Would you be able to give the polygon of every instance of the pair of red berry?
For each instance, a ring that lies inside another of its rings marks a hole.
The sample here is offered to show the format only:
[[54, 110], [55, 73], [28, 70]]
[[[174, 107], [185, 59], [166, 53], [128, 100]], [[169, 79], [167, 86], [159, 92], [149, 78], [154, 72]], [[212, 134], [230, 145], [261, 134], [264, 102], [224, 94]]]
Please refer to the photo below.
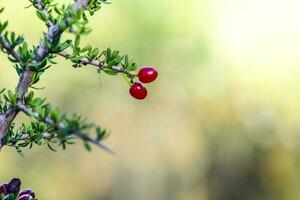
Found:
[[15, 195], [16, 199], [19, 200], [34, 200], [35, 198], [35, 193], [30, 189], [25, 189], [20, 192], [20, 189], [21, 183], [20, 179], [14, 178], [8, 183], [4, 183], [0, 185], [0, 198], [1, 200], [3, 196], [5, 200], [5, 196], [11, 194]]
[[[148, 83], [152, 82], [157, 78], [158, 74], [158, 72], [152, 67], [143, 67], [139, 72], [137, 76], [138, 76], [140, 81], [143, 83]], [[147, 91], [147, 90], [141, 83], [137, 82], [133, 82], [129, 91], [131, 95], [132, 96], [137, 99], [141, 100], [146, 98], [148, 92]]]

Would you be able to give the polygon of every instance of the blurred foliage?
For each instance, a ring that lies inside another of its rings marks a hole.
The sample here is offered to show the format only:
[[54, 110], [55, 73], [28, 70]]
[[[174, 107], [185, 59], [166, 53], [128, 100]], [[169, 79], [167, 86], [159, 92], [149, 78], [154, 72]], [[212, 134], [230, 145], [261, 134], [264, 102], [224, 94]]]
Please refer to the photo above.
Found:
[[[0, 155], [0, 180], [8, 180], [13, 177], [20, 177], [26, 185], [32, 186], [38, 196], [43, 196], [45, 200], [62, 199], [117, 200], [121, 199], [154, 200], [197, 200], [201, 199], [220, 200], [284, 199], [291, 200], [298, 199], [300, 192], [297, 187], [300, 181], [299, 166], [299, 142], [300, 94], [298, 90], [299, 80], [300, 47], [298, 1], [289, 0], [285, 1], [257, 0], [239, 1], [235, 0], [223, 1], [193, 0], [188, 3], [182, 1], [164, 0], [141, 1], [137, 0], [114, 0], [112, 5], [103, 7], [101, 11], [93, 16], [91, 22], [92, 31], [90, 36], [82, 38], [82, 43], [100, 47], [112, 46], [133, 56], [137, 62], [154, 65], [161, 72], [158, 81], [149, 88], [152, 94], [145, 102], [135, 102], [128, 94], [128, 86], [126, 82], [114, 81], [109, 77], [103, 77], [100, 82], [93, 69], [86, 68], [74, 69], [63, 59], [59, 60], [60, 65], [49, 69], [39, 86], [47, 88], [37, 92], [39, 96], [47, 96], [49, 100], [70, 113], [80, 112], [94, 121], [98, 121], [106, 127], [111, 127], [111, 136], [106, 142], [118, 153], [115, 157], [96, 150], [91, 153], [83, 152], [80, 146], [68, 150], [63, 154], [56, 154], [39, 148], [26, 152], [26, 159], [18, 158], [10, 148], [3, 149]], [[5, 16], [18, 33], [22, 34], [32, 44], [37, 43], [41, 37], [41, 24], [30, 10], [21, 10], [26, 6], [25, 1], [12, 0], [0, 2], [7, 8]], [[0, 55], [0, 87], [13, 88], [17, 78], [5, 57]]]

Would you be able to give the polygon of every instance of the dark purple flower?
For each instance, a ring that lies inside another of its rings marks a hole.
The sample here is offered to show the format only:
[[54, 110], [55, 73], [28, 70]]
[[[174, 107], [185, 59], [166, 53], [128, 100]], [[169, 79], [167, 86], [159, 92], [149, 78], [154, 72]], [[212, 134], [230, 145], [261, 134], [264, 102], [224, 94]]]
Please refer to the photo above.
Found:
[[22, 195], [29, 195], [33, 197], [34, 199], [35, 197], [35, 193], [29, 188], [22, 190], [19, 195], [20, 198]]
[[24, 195], [23, 195], [19, 197], [18, 196], [18, 200], [34, 200], [34, 199], [31, 195], [27, 194], [26, 194]]
[[9, 186], [8, 183], [2, 183], [4, 184], [0, 185], [0, 194], [7, 194], [8, 186]]
[[21, 183], [20, 179], [16, 178], [12, 179], [9, 183], [8, 190], [7, 192], [9, 193], [18, 194], [20, 190]]

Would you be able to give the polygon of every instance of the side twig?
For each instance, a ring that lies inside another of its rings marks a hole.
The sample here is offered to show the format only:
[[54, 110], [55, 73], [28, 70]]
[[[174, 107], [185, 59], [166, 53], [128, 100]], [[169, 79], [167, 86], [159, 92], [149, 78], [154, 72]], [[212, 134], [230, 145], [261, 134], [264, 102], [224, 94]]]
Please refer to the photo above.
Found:
[[[35, 119], [44, 123], [52, 127], [57, 130], [64, 131], [66, 131], [67, 130], [65, 126], [62, 124], [57, 123], [53, 121], [53, 120], [49, 118], [45, 118], [41, 117], [38, 113], [33, 111], [32, 109], [28, 108], [23, 104], [19, 102], [17, 105], [18, 109], [26, 114], [31, 117], [35, 118]], [[81, 138], [89, 142], [90, 142], [106, 151], [106, 152], [114, 154], [114, 151], [108, 147], [97, 140], [88, 136], [85, 135], [79, 131], [72, 131], [74, 132], [69, 132], [71, 136], [72, 135], [73, 135], [79, 138]]]
[[[87, 58], [82, 58], [80, 62], [85, 65], [91, 65], [96, 67], [101, 70], [102, 70], [108, 67], [104, 64], [99, 60], [90, 60]], [[110, 69], [117, 72], [121, 73], [126, 74], [130, 77], [134, 77], [136, 76], [135, 74], [125, 70], [123, 67], [119, 66], [112, 66]], [[64, 51], [60, 52], [58, 52], [57, 55], [61, 56], [67, 59], [70, 55], [68, 52]]]
[[12, 56], [15, 60], [20, 62], [21, 61], [21, 57], [17, 54], [11, 45], [8, 41], [6, 41], [4, 37], [0, 35], [0, 47], [4, 48], [8, 54]]

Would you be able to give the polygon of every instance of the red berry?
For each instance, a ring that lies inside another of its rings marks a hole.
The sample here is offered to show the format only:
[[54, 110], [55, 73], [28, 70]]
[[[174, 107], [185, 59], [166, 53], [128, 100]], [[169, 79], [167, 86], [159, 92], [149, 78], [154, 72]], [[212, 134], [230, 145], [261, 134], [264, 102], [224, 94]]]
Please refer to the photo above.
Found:
[[33, 197], [34, 198], [35, 198], [35, 194], [31, 189], [27, 188], [27, 189], [22, 190], [19, 195], [19, 197], [23, 195], [27, 195], [27, 194]]
[[[4, 184], [0, 185], [0, 194], [8, 194], [7, 193], [8, 183], [2, 183]], [[1, 196], [2, 195], [0, 195], [0, 196]]]
[[18, 196], [18, 200], [35, 200], [33, 199], [35, 198], [28, 194], [24, 194], [26, 195], [23, 195], [19, 197]]
[[134, 82], [129, 91], [131, 95], [132, 96], [137, 99], [141, 100], [145, 98], [147, 95], [147, 91], [145, 87], [140, 83]]
[[138, 74], [139, 80], [143, 83], [148, 83], [152, 82], [157, 78], [158, 74], [158, 73], [154, 68], [150, 67], [144, 67], [141, 69], [140, 70]]

